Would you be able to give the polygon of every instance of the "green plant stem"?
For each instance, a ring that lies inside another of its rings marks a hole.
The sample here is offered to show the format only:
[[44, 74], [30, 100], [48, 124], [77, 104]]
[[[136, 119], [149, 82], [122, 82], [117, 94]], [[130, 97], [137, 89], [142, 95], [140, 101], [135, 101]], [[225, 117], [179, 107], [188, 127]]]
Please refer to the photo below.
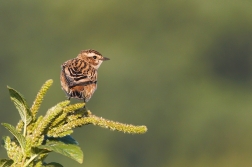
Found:
[[33, 160], [41, 154], [47, 151], [42, 151], [38, 154], [36, 154], [30, 157], [30, 158], [24, 165], [24, 167], [28, 166]]
[[27, 124], [25, 123], [24, 124], [24, 128], [23, 135], [25, 138], [26, 134]]

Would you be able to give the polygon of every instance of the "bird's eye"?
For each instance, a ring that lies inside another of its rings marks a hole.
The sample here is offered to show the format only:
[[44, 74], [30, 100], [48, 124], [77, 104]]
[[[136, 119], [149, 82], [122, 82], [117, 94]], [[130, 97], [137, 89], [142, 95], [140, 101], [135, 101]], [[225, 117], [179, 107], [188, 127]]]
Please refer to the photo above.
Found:
[[98, 56], [93, 56], [93, 59], [96, 59], [97, 57]]

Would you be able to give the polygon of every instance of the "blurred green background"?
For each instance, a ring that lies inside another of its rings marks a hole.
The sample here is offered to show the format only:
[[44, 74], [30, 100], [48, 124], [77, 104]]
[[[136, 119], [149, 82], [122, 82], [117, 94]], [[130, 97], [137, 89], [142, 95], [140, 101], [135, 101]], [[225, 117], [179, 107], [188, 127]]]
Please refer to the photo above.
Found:
[[[100, 52], [111, 60], [102, 64], [99, 70], [98, 89], [87, 106], [95, 115], [121, 122], [148, 126], [148, 132], [143, 135], [132, 135], [114, 132], [91, 125], [76, 129], [73, 136], [79, 143], [85, 154], [84, 163], [81, 164], [57, 154], [53, 154], [48, 157], [47, 162], [54, 161], [59, 162], [65, 166], [112, 167], [203, 167], [220, 167], [227, 166], [231, 167], [252, 166], [252, 18], [252, 1], [202, 0], [178, 1], [119, 1], [113, 0], [103, 1], [99, 0], [91, 1], [11, 1], [0, 1], [0, 90], [1, 94], [0, 99], [1, 112], [0, 122], [7, 122], [15, 125], [19, 118], [19, 114], [10, 100], [6, 85], [10, 86], [22, 93], [31, 105], [39, 89], [46, 80], [53, 79], [54, 83], [46, 97], [38, 114], [44, 114], [46, 110], [57, 103], [66, 99], [65, 94], [61, 89], [59, 80], [60, 66], [64, 61], [76, 57], [80, 50], [92, 48]], [[11, 135], [0, 125], [0, 136]], [[7, 157], [5, 150], [1, 146], [0, 151], [0, 158]], [[79, 101], [71, 100], [72, 104]]]

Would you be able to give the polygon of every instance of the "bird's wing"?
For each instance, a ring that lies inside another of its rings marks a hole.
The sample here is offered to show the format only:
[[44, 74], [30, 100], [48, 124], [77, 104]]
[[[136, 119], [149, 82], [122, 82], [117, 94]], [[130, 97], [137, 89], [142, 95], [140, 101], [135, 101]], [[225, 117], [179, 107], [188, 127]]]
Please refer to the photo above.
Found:
[[79, 85], [80, 85], [84, 86], [95, 82], [95, 77], [93, 76], [94, 72], [93, 71], [92, 73], [93, 69], [89, 67], [91, 66], [85, 65], [83, 68], [83, 63], [86, 63], [84, 62], [80, 63], [76, 63], [74, 60], [70, 60], [66, 62], [62, 65], [62, 72], [63, 72], [69, 87], [73, 87]]

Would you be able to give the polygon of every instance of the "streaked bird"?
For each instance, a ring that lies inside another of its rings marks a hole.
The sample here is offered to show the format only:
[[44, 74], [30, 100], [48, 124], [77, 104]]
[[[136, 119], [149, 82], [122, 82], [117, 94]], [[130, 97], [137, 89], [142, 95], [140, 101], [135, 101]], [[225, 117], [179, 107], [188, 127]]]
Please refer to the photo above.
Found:
[[65, 62], [61, 65], [61, 76], [60, 74], [61, 86], [63, 90], [64, 90], [68, 97], [68, 99], [74, 98], [78, 99], [82, 99], [85, 101], [83, 102], [88, 102], [94, 93], [97, 88], [97, 71], [103, 61], [109, 60], [109, 58], [104, 57], [98, 52], [94, 50], [90, 49], [86, 50], [82, 50], [78, 55], [76, 58], [69, 60]]

